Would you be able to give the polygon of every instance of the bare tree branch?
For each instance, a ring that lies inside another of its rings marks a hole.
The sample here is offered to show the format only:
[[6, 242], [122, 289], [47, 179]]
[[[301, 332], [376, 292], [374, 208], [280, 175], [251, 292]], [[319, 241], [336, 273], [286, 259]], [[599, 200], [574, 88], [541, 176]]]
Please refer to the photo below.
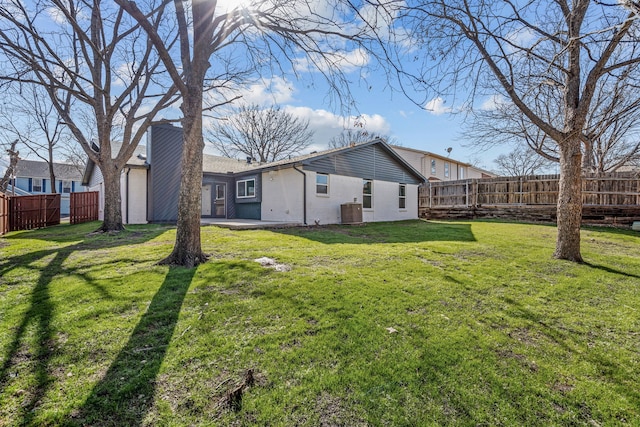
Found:
[[233, 158], [243, 155], [262, 163], [280, 160], [298, 154], [312, 143], [313, 131], [308, 130], [309, 122], [298, 118], [276, 107], [264, 109], [255, 104], [237, 108], [227, 119], [219, 122], [207, 135], [211, 145], [225, 156]]

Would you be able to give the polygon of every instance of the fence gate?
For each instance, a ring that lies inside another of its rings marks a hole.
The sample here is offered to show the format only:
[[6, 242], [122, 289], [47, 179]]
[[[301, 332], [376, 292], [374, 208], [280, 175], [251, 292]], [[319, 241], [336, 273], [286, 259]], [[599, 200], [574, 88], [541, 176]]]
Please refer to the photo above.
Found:
[[99, 202], [99, 192], [95, 191], [90, 192], [86, 192], [70, 193], [70, 224], [76, 224], [98, 220]]
[[60, 194], [39, 194], [41, 195], [17, 196], [13, 196], [9, 198], [9, 231], [26, 230], [45, 227], [60, 224], [60, 204], [61, 198]]

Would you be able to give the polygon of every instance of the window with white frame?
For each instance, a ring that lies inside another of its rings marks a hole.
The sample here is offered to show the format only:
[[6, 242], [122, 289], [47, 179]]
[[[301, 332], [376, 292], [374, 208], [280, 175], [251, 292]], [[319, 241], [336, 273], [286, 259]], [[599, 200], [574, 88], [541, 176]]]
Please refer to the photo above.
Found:
[[363, 208], [367, 209], [371, 209], [373, 205], [372, 201], [373, 193], [373, 182], [372, 180], [364, 179], [363, 182]]
[[449, 162], [445, 162], [444, 165], [444, 176], [445, 178], [449, 178], [450, 174], [450, 166]]
[[436, 161], [437, 160], [433, 159], [431, 161], [431, 175], [436, 175]]
[[43, 179], [41, 178], [33, 178], [32, 181], [32, 192], [43, 192]]
[[71, 193], [72, 187], [72, 185], [71, 181], [65, 180], [63, 180], [62, 183], [62, 192], [63, 194], [67, 194]]
[[238, 198], [246, 198], [255, 197], [255, 179], [249, 179], [237, 181], [237, 192], [236, 194]]
[[327, 174], [321, 173], [317, 173], [316, 176], [316, 194], [321, 195], [328, 195], [329, 193], [329, 175]]
[[399, 205], [399, 209], [406, 209], [406, 184], [399, 184], [399, 201], [398, 199]]

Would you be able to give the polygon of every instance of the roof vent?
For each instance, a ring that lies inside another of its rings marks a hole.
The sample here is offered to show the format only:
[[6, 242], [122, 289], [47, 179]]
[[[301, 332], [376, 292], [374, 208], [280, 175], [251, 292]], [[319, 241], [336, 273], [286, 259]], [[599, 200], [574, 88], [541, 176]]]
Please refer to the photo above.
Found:
[[246, 157], [246, 162], [247, 164], [251, 164], [252, 162], [252, 158], [249, 156]]

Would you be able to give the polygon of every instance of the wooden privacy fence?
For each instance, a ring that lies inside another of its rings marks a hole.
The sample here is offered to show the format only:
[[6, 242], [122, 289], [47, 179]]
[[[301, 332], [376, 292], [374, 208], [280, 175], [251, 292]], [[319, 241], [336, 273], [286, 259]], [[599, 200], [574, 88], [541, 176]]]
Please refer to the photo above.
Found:
[[0, 235], [6, 234], [9, 230], [9, 197], [4, 194], [0, 192]]
[[[419, 189], [419, 205], [420, 215], [424, 217], [496, 217], [539, 220], [555, 220], [559, 186], [559, 175], [537, 175], [518, 177], [501, 177], [485, 179], [472, 179], [442, 182], [431, 182]], [[583, 219], [604, 219], [608, 217], [630, 220], [640, 216], [640, 176], [636, 173], [612, 173], [604, 175], [587, 174], [582, 178]]]
[[76, 224], [97, 220], [98, 220], [99, 200], [99, 192], [92, 191], [94, 192], [86, 192], [70, 193], [70, 224]]
[[60, 224], [60, 203], [61, 199], [60, 194], [39, 194], [41, 195], [17, 196], [13, 196], [9, 198], [9, 231], [26, 230], [45, 227]]

